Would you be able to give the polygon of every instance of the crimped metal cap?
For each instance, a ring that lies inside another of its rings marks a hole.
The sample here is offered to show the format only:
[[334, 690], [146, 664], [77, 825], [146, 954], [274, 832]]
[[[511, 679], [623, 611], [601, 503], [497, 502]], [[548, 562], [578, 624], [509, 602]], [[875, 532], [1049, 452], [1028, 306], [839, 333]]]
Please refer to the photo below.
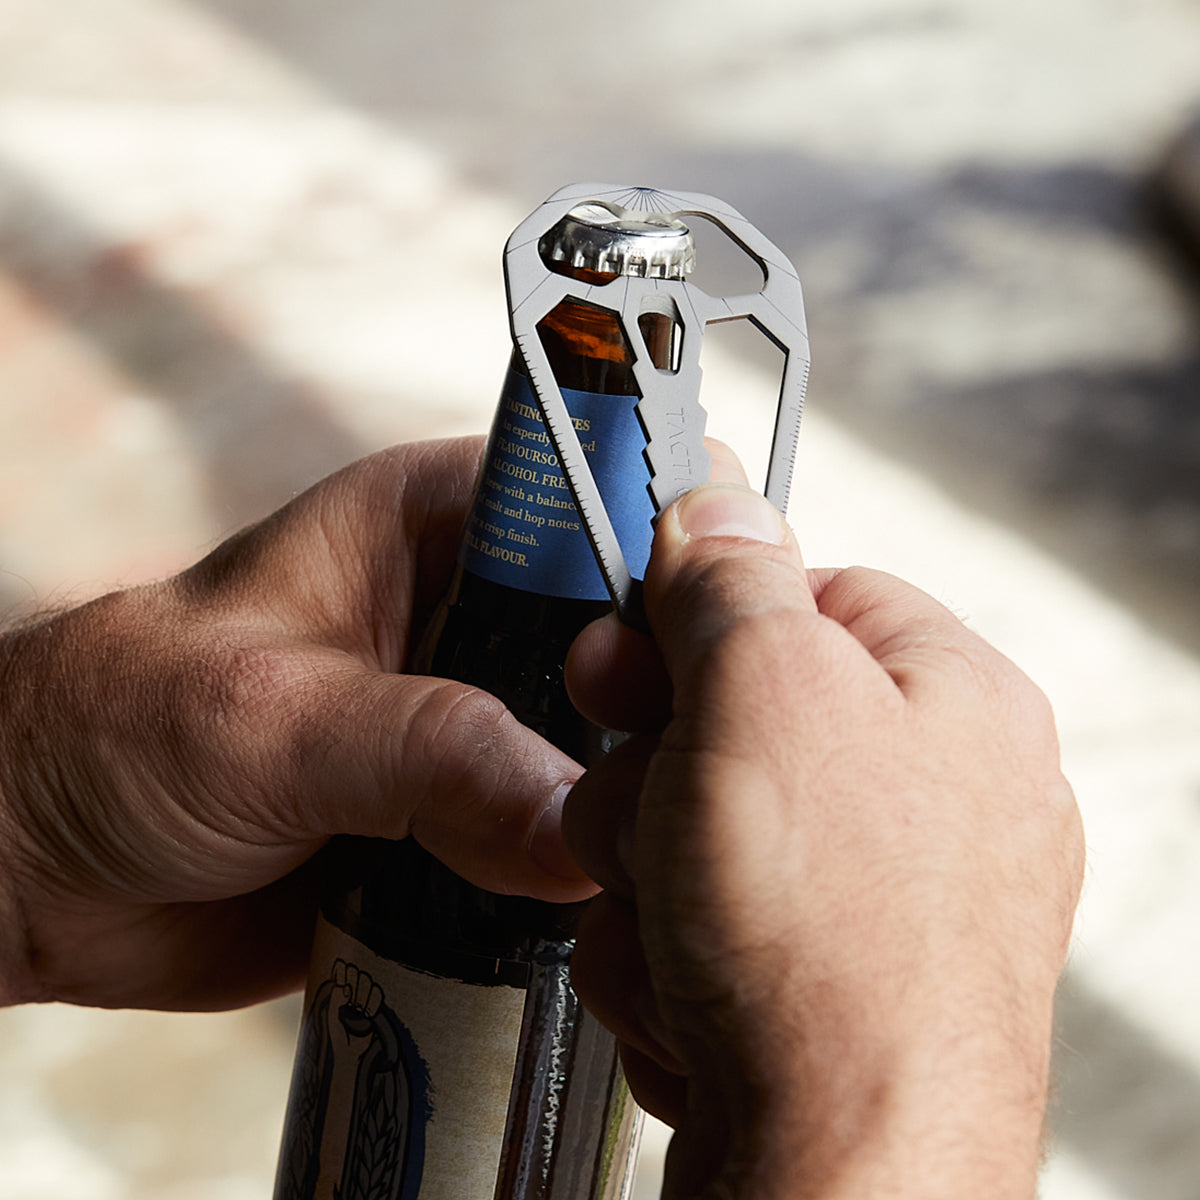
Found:
[[612, 274], [681, 279], [694, 268], [694, 240], [688, 227], [677, 218], [655, 213], [635, 212], [609, 202], [591, 201], [575, 207], [542, 238], [539, 249], [544, 261], [562, 263], [571, 267]]

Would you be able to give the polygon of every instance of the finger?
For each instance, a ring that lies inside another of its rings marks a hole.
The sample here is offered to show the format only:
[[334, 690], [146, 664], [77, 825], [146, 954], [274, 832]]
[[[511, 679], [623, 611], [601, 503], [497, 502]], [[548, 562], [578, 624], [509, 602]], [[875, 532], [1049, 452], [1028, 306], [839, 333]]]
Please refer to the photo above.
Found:
[[[817, 611], [798, 547], [781, 514], [757, 492], [731, 485], [717, 484], [695, 489], [665, 510], [659, 522], [646, 581], [646, 612], [674, 683], [677, 705], [687, 702], [689, 690], [702, 674], [709, 649], [740, 622], [775, 615], [815, 618]], [[792, 647], [781, 647], [780, 652], [790, 658]]]
[[652, 1116], [676, 1129], [685, 1117], [687, 1106], [687, 1079], [669, 1071], [630, 1045], [620, 1043], [619, 1048], [623, 1070], [631, 1092], [640, 1106]]
[[819, 608], [821, 597], [826, 586], [831, 583], [845, 568], [808, 568], [808, 575], [810, 588]]
[[278, 758], [276, 798], [301, 835], [326, 837], [339, 833], [396, 839], [411, 835], [453, 870], [486, 890], [564, 902], [582, 899], [596, 890], [565, 849], [561, 828], [562, 801], [581, 770], [573, 760], [519, 723], [499, 700], [477, 688], [436, 678], [397, 676], [347, 667], [312, 684], [274, 735]]
[[563, 828], [568, 849], [574, 861], [602, 888], [623, 898], [633, 898], [633, 887], [629, 867], [639, 797], [649, 763], [657, 747], [657, 739], [639, 735], [619, 745], [580, 778], [567, 796], [563, 816]]
[[249, 619], [259, 624], [265, 604], [285, 617], [289, 627], [315, 641], [342, 646], [384, 670], [401, 671], [409, 635], [423, 628], [449, 581], [483, 443], [479, 437], [400, 445], [356, 461], [314, 486], [263, 521], [236, 534], [171, 582], [186, 600], [226, 612], [242, 609]]
[[741, 460], [733, 449], [721, 440], [711, 437], [705, 437], [704, 444], [711, 456], [710, 482], [724, 482], [748, 487], [748, 477]]
[[[601, 727], [626, 731], [652, 732], [661, 729], [671, 715], [672, 685], [654, 640], [628, 627], [612, 613], [586, 627], [573, 644], [566, 663], [566, 681], [572, 702], [580, 712]], [[704, 442], [712, 457], [711, 481], [745, 486], [748, 478], [738, 457], [726, 443], [707, 437]]]
[[[377, 551], [371, 562], [371, 579], [382, 588], [390, 582], [398, 603], [411, 595], [412, 601], [409, 629], [413, 638], [424, 630], [443, 597], [456, 560], [463, 528], [474, 493], [486, 439], [480, 435], [432, 441], [396, 448], [410, 453], [414, 460], [404, 479], [404, 524], [395, 526], [390, 540], [367, 546]], [[387, 472], [378, 502], [396, 511], [397, 496], [389, 496]], [[411, 576], [397, 575], [395, 561], [403, 556], [411, 565]], [[416, 546], [415, 558], [409, 551]]]
[[658, 1010], [638, 932], [636, 908], [604, 892], [587, 907], [579, 925], [571, 967], [572, 986], [588, 1009], [616, 1036], [667, 1071], [682, 1075], [685, 1069], [672, 1049]]
[[[906, 697], [913, 701], [924, 695], [960, 690], [963, 684], [977, 682], [986, 672], [1007, 671], [1003, 656], [967, 627], [950, 609], [915, 586], [884, 572], [856, 567], [834, 573], [820, 588], [818, 610], [846, 629], [887, 673]], [[1010, 673], [1019, 674], [1014, 666]]]
[[568, 654], [565, 667], [565, 679], [571, 701], [584, 716], [601, 727], [629, 732], [652, 732], [661, 729], [671, 715], [672, 684], [654, 639], [627, 626], [613, 613], [591, 623], [576, 638]]

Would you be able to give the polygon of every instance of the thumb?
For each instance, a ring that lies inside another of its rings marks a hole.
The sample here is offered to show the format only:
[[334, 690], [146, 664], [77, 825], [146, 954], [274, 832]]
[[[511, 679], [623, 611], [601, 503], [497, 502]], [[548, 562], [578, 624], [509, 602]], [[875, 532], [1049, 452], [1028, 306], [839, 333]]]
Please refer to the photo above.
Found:
[[[677, 711], [681, 701], [686, 703], [711, 666], [711, 652], [741, 624], [748, 630], [750, 643], [776, 625], [794, 637], [795, 626], [815, 623], [817, 608], [798, 546], [784, 518], [770, 502], [753, 490], [731, 484], [710, 484], [689, 492], [667, 509], [659, 520], [645, 584], [647, 614], [673, 682]], [[777, 658], [771, 666], [774, 673], [782, 664]]]
[[561, 803], [582, 770], [574, 761], [516, 720], [500, 700], [479, 689], [447, 680], [352, 669], [331, 685], [302, 735], [301, 761], [321, 763], [310, 778], [307, 821], [315, 835], [345, 833], [394, 839], [410, 835], [453, 870], [488, 891], [524, 894], [555, 902], [579, 901], [596, 890], [567, 852], [561, 831]]

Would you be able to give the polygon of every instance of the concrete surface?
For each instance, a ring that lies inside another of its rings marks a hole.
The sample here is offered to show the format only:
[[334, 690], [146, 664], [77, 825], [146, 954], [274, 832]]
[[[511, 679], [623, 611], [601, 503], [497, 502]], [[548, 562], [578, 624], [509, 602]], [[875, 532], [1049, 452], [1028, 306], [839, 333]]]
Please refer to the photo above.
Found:
[[[168, 572], [348, 459], [395, 440], [485, 428], [507, 353], [498, 254], [510, 227], [562, 181], [589, 178], [690, 188], [725, 196], [792, 253], [806, 286], [815, 365], [792, 514], [811, 563], [865, 561], [904, 574], [956, 607], [1040, 681], [1053, 699], [1091, 841], [1089, 884], [1061, 1009], [1059, 1079], [1046, 1200], [1187, 1200], [1200, 1194], [1200, 737], [1200, 320], [1194, 283], [1148, 221], [1143, 185], [1161, 149], [1200, 99], [1200, 10], [1188, 0], [844, 0], [835, 6], [666, 0], [634, 10], [472, 0], [425, 6], [376, 0], [6, 0], [0, 29], [0, 608], [16, 612]], [[43, 1008], [0, 1012], [0, 1195], [9, 1200], [200, 1200], [268, 1196], [297, 1010], [292, 1001], [235, 1014], [188, 1017]], [[751, 347], [735, 337], [705, 353], [717, 424], [751, 461], [759, 458], [771, 390]], [[641, 1189], [651, 1195], [663, 1135], [649, 1137]]]

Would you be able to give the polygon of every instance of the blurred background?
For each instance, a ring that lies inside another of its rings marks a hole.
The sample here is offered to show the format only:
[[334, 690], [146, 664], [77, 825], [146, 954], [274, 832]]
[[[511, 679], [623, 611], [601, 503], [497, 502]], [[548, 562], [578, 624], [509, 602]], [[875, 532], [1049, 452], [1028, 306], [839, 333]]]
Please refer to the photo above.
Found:
[[[394, 441], [485, 429], [508, 354], [499, 253], [510, 228], [559, 185], [579, 178], [703, 191], [726, 198], [793, 256], [805, 285], [815, 365], [790, 514], [811, 564], [865, 562], [907, 576], [949, 604], [1026, 668], [1051, 695], [1090, 837], [1090, 875], [1060, 1012], [1057, 1084], [1045, 1200], [1189, 1200], [1200, 1194], [1200, 311], [1192, 268], [1157, 220], [1152, 185], [1166, 149], [1200, 102], [1200, 6], [1193, 0], [846, 0], [837, 2], [664, 0], [636, 7], [458, 0], [5, 0], [0, 9], [0, 611], [11, 615], [171, 572], [345, 461]], [[168, 1015], [29, 1007], [0, 1013], [0, 1197], [21, 1200], [260, 1200], [269, 1194], [299, 1005], [292, 1000], [229, 1015]], [[774, 382], [753, 338], [731, 333], [705, 349], [714, 423], [756, 468], [764, 459]], [[639, 1187], [654, 1195], [664, 1133], [650, 1130]]]

